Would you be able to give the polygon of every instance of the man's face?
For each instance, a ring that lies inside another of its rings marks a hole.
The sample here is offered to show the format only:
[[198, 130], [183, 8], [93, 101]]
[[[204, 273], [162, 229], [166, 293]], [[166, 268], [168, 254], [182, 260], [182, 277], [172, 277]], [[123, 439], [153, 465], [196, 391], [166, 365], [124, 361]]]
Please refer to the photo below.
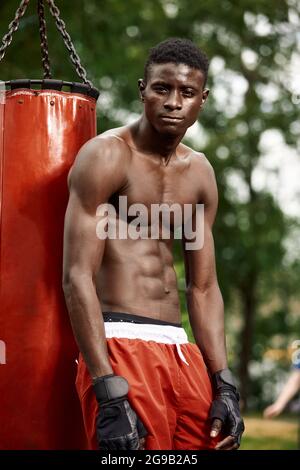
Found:
[[152, 64], [149, 69], [147, 83], [143, 81], [139, 81], [139, 85], [145, 108], [145, 113], [148, 120], [159, 133], [179, 135], [184, 134], [189, 127], [196, 121], [200, 110], [208, 95], [208, 89], [204, 90], [204, 75], [202, 71], [198, 69], [192, 68], [184, 64], [167, 63], [163, 64]]

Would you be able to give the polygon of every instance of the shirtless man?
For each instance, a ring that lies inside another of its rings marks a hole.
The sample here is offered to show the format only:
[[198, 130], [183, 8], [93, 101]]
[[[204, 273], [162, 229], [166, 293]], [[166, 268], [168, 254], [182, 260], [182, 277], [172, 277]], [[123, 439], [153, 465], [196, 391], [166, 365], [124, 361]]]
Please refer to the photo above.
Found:
[[[81, 148], [69, 175], [70, 197], [65, 220], [63, 287], [73, 329], [80, 351], [76, 385], [81, 402], [86, 432], [91, 448], [110, 449], [238, 449], [244, 427], [239, 410], [239, 396], [227, 365], [224, 331], [223, 302], [216, 275], [212, 229], [217, 209], [217, 189], [213, 168], [204, 155], [180, 143], [187, 130], [196, 120], [210, 92], [205, 87], [208, 68], [207, 58], [190, 40], [167, 39], [152, 49], [145, 66], [144, 78], [138, 81], [144, 111], [139, 120], [130, 125], [108, 131], [92, 139]], [[111, 203], [126, 226], [131, 223], [132, 217], [119, 213], [119, 196], [127, 196], [127, 206], [141, 202], [150, 212], [152, 204], [189, 204], [193, 209], [192, 218], [196, 217], [196, 204], [204, 204], [204, 245], [197, 249], [187, 249], [184, 237], [183, 244], [186, 274], [188, 312], [196, 344], [189, 343], [182, 325], [177, 283], [172, 254], [175, 225], [171, 216], [171, 238], [101, 239], [97, 234], [99, 215], [96, 210], [101, 204]]]

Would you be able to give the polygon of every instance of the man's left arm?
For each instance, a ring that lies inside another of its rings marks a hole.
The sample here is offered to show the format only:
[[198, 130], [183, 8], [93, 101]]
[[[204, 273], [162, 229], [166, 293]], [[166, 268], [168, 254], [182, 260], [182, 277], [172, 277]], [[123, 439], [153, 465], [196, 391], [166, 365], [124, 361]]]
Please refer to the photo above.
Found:
[[203, 245], [197, 248], [195, 243], [190, 243], [190, 250], [187, 245], [190, 241], [183, 237], [183, 247], [186, 272], [187, 288], [186, 292], [189, 317], [195, 340], [202, 354], [211, 378], [214, 396], [210, 414], [212, 421], [211, 436], [215, 437], [221, 430], [226, 433], [227, 437], [217, 444], [216, 449], [232, 450], [239, 447], [241, 435], [244, 429], [244, 425], [240, 416], [239, 405], [239, 395], [235, 386], [232, 375], [227, 365], [227, 359], [224, 328], [224, 307], [223, 300], [218, 283], [216, 271], [214, 244], [212, 230], [218, 206], [218, 194], [214, 171], [209, 162], [205, 158], [202, 162], [199, 174], [199, 180], [201, 187], [199, 200], [204, 206], [204, 217], [201, 217], [201, 210], [197, 210], [193, 216], [193, 229], [196, 233], [196, 237], [200, 236], [199, 230], [203, 230]]

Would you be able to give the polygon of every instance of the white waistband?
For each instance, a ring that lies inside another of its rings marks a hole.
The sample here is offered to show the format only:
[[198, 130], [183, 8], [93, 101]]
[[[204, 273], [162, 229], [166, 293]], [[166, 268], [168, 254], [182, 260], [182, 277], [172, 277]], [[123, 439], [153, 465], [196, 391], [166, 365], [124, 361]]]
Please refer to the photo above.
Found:
[[143, 324], [120, 321], [116, 322], [111, 322], [104, 322], [106, 335], [109, 338], [113, 337], [133, 339], [140, 339], [148, 341], [154, 341], [167, 344], [179, 344], [188, 343], [187, 335], [184, 329], [180, 327], [176, 327], [168, 325], [160, 325], [143, 323]]
[[143, 324], [120, 321], [116, 322], [111, 322], [104, 322], [106, 338], [114, 338], [141, 339], [147, 341], [153, 341], [165, 344], [176, 344], [177, 351], [182, 361], [188, 364], [180, 348], [180, 344], [185, 344], [189, 342], [185, 330], [181, 327], [174, 327], [169, 325]]

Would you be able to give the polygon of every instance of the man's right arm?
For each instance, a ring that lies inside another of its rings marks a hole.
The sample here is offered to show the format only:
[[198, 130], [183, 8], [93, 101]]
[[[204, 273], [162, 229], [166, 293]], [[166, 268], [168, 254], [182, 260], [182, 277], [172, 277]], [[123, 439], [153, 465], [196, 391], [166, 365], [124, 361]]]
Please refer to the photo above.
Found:
[[63, 288], [73, 330], [78, 345], [90, 373], [93, 378], [113, 373], [108, 356], [103, 319], [99, 300], [97, 296], [95, 281], [97, 273], [101, 265], [105, 246], [105, 240], [101, 240], [97, 237], [96, 228], [99, 218], [95, 216], [98, 205], [108, 202], [109, 197], [121, 187], [126, 181], [127, 168], [126, 150], [114, 137], [96, 137], [84, 145], [79, 152], [69, 175], [69, 182], [70, 196], [65, 218], [64, 239], [63, 274]]
[[65, 219], [64, 246], [63, 285], [67, 305], [75, 337], [88, 369], [94, 381], [93, 387], [99, 406], [96, 422], [96, 431], [99, 449], [104, 450], [134, 450], [143, 449], [147, 431], [128, 401], [129, 384], [124, 377], [115, 375], [109, 360], [103, 319], [100, 304], [96, 290], [96, 277], [102, 261], [106, 241], [98, 238], [96, 230], [100, 218], [96, 216], [98, 205], [107, 203], [110, 197], [126, 184], [129, 153], [127, 146], [112, 136], [93, 138], [81, 149], [69, 176], [70, 196]]

